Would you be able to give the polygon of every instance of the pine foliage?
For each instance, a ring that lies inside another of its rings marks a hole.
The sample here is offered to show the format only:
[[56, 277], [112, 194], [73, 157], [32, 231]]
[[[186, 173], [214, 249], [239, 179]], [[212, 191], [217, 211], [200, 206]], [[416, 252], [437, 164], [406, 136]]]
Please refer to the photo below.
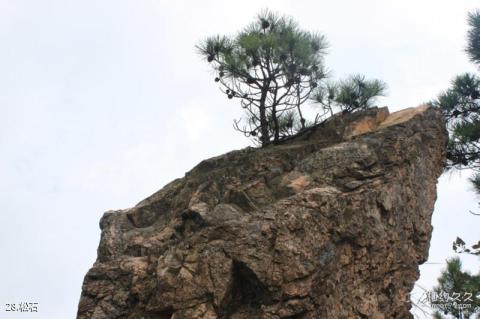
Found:
[[234, 122], [234, 128], [263, 145], [278, 141], [305, 127], [305, 120], [300, 106], [308, 100], [312, 91], [326, 76], [323, 59], [327, 45], [324, 35], [301, 30], [295, 21], [290, 18], [265, 10], [258, 15], [256, 20], [235, 36], [231, 37], [217, 35], [206, 39], [197, 46], [199, 53], [211, 64], [215, 74], [214, 80], [219, 83], [222, 91], [229, 99], [239, 99], [241, 107], [246, 111], [246, 118]]

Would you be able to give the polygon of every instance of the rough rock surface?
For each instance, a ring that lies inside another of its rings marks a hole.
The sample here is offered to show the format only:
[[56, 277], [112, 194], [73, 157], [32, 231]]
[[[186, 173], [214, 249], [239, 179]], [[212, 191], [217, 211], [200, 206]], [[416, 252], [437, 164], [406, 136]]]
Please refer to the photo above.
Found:
[[432, 228], [431, 217], [436, 197], [436, 182], [443, 169], [447, 134], [440, 114], [434, 109], [418, 107], [391, 114], [384, 108], [346, 115], [337, 115], [321, 125], [282, 144], [261, 149], [247, 148], [203, 161], [180, 179], [175, 180], [133, 208], [105, 213], [100, 222], [102, 232], [97, 261], [85, 276], [78, 311], [78, 318], [142, 318], [146, 319], [217, 318], [245, 319], [250, 318], [375, 318], [411, 318], [409, 293], [419, 275], [418, 266], [427, 259]]

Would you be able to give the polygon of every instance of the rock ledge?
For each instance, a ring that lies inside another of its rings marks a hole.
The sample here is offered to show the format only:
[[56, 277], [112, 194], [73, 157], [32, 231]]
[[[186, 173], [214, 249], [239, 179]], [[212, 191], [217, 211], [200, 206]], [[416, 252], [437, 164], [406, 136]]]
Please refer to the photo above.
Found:
[[422, 106], [390, 114], [385, 107], [352, 114], [334, 116], [326, 122], [282, 144], [261, 149], [247, 148], [203, 161], [180, 179], [175, 180], [133, 208], [105, 213], [100, 222], [102, 232], [97, 261], [85, 276], [77, 318], [147, 318], [168, 319], [195, 318], [213, 319], [218, 318], [244, 319], [249, 318], [293, 319], [324, 318], [411, 318], [409, 294], [419, 275], [418, 266], [427, 259], [432, 228], [431, 217], [436, 197], [436, 182], [443, 169], [447, 135], [441, 115], [434, 109]]

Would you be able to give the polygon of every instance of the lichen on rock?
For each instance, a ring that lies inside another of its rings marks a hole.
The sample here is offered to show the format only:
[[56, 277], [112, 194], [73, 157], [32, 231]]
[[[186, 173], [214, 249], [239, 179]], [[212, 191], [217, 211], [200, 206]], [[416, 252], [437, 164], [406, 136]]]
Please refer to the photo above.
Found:
[[97, 261], [85, 276], [78, 311], [78, 319], [137, 318], [181, 319], [186, 318], [230, 319], [263, 318], [268, 319], [351, 318], [411, 318], [409, 294], [419, 275], [418, 266], [426, 260], [432, 231], [431, 217], [436, 196], [436, 182], [443, 169], [447, 136], [443, 120], [439, 112], [432, 108], [418, 107], [391, 114], [384, 108], [337, 116], [283, 143], [259, 149], [247, 148], [203, 161], [180, 179], [175, 180], [133, 208], [105, 213], [100, 223], [102, 232]]

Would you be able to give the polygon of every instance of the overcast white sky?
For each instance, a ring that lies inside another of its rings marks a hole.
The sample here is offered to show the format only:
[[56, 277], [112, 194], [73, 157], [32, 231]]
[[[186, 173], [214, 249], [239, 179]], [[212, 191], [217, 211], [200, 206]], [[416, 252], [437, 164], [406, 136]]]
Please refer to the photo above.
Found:
[[[395, 1], [353, 0], [277, 1], [247, 0], [238, 1], [84, 0], [0, 0], [0, 223], [3, 227], [0, 233], [0, 318], [75, 318], [83, 277], [94, 262], [100, 233], [98, 223], [105, 210], [131, 207], [174, 178], [179, 177], [203, 159], [249, 145], [249, 141], [232, 129], [232, 119], [242, 114], [237, 101], [230, 101], [218, 91], [208, 66], [196, 53], [194, 47], [201, 39], [214, 34], [233, 34], [250, 22], [263, 7], [294, 17], [304, 29], [324, 33], [330, 44], [326, 64], [336, 78], [355, 72], [384, 80], [389, 84], [388, 96], [379, 103], [394, 110], [417, 105], [429, 100], [448, 86], [450, 80], [458, 73], [476, 70], [464, 53], [467, 12], [480, 6], [480, 1], [464, 0], [409, 0]], [[433, 221], [434, 229], [429, 262], [441, 264], [424, 265], [419, 283], [427, 289], [433, 285], [446, 258], [452, 256], [451, 243], [459, 233], [469, 243], [480, 237], [480, 221], [466, 212], [477, 209], [478, 201], [466, 180], [468, 174], [441, 177]], [[5, 313], [5, 303], [39, 302], [39, 314]], [[478, 271], [479, 259], [462, 256], [465, 265], [473, 271]]]

